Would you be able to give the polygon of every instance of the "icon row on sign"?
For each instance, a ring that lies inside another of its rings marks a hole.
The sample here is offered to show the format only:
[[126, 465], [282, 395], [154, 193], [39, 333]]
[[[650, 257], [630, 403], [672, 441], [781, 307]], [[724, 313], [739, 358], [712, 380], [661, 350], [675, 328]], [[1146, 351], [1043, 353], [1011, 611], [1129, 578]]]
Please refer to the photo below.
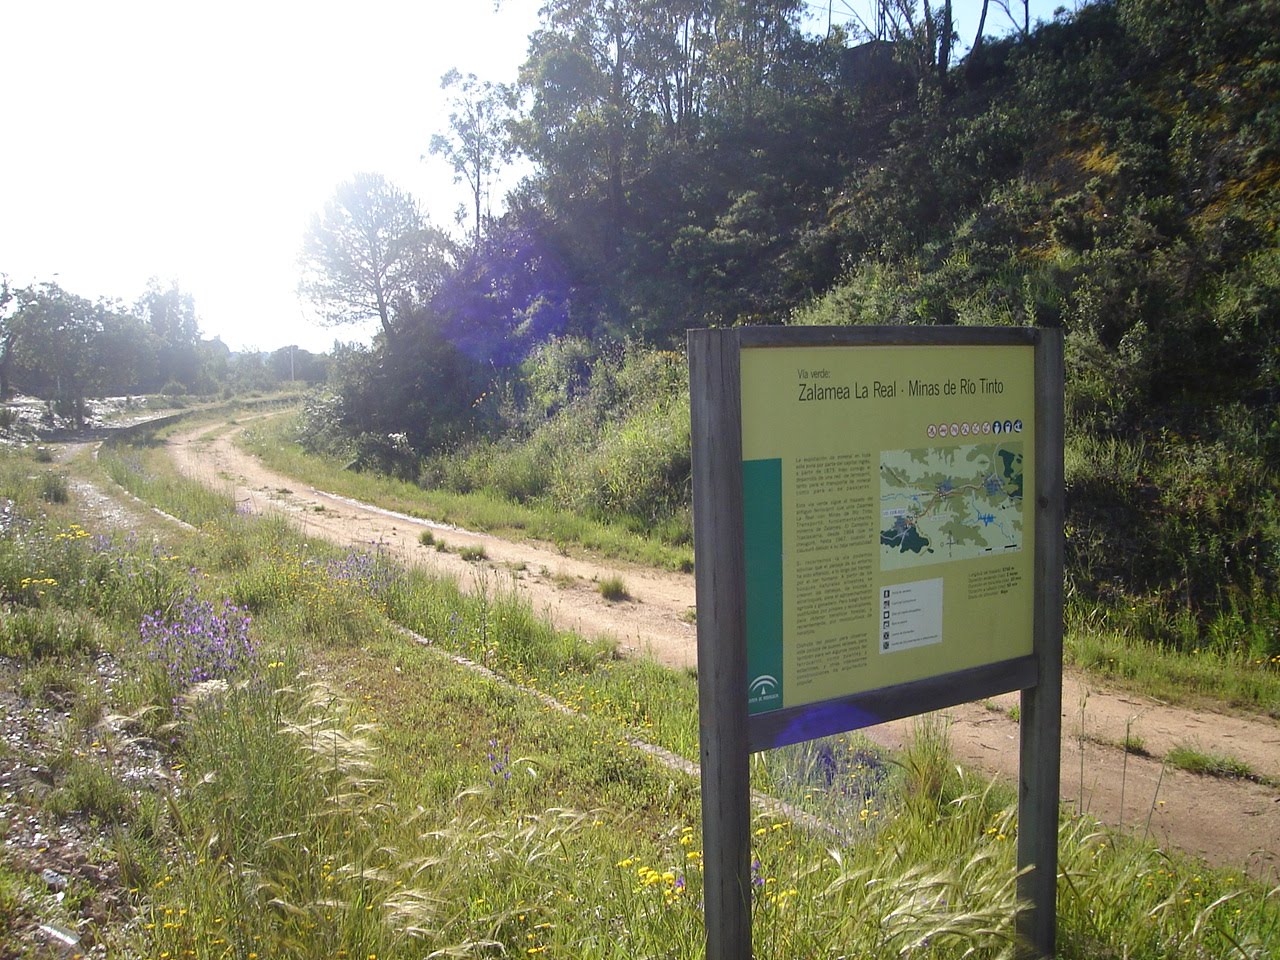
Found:
[[1013, 420], [997, 420], [993, 421], [933, 424], [929, 424], [926, 429], [927, 436], [931, 439], [939, 438], [1010, 434], [1022, 432], [1024, 425], [1021, 419]]

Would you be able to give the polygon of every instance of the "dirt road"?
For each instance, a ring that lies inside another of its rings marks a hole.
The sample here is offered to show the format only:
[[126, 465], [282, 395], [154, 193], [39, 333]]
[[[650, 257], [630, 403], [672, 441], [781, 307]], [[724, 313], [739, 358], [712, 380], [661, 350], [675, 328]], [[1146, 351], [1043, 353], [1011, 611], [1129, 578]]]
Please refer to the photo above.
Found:
[[[378, 543], [404, 561], [459, 578], [460, 582], [517, 589], [561, 628], [613, 638], [624, 653], [646, 655], [678, 669], [696, 665], [693, 577], [636, 567], [614, 561], [593, 561], [567, 557], [548, 545], [515, 542], [407, 517], [306, 487], [267, 468], [233, 445], [234, 430], [213, 436], [207, 426], [173, 437], [169, 450], [183, 472], [210, 485], [231, 490], [237, 501], [257, 511], [278, 511], [292, 518], [305, 532], [346, 544]], [[1148, 830], [1164, 845], [1178, 847], [1218, 865], [1243, 869], [1263, 880], [1280, 881], [1280, 788], [1255, 782], [1204, 777], [1171, 768], [1160, 759], [1175, 745], [1190, 744], [1205, 752], [1238, 758], [1261, 776], [1280, 783], [1280, 722], [1196, 712], [1109, 690], [1082, 676], [1068, 676], [1063, 690], [1062, 800], [1110, 825], [1125, 824], [1140, 833]], [[952, 748], [959, 762], [994, 775], [1016, 778], [1018, 759], [1017, 694], [947, 710]], [[420, 545], [419, 536], [427, 528], [452, 548], [483, 547], [488, 559], [478, 564]], [[911, 721], [899, 721], [863, 731], [879, 742], [897, 747], [910, 735]], [[632, 599], [612, 604], [600, 595], [596, 584], [615, 574], [623, 580]], [[1150, 756], [1127, 755], [1118, 747], [1127, 738], [1141, 742]]]

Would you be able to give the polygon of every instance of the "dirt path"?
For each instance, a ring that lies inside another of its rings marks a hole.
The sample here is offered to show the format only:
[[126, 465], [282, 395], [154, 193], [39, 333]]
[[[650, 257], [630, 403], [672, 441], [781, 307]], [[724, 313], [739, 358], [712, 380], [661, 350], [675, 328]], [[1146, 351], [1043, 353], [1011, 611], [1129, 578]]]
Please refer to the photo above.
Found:
[[[694, 577], [649, 570], [614, 561], [596, 562], [567, 557], [546, 545], [518, 543], [395, 514], [309, 488], [272, 471], [233, 445], [234, 431], [213, 436], [205, 426], [173, 437], [169, 449], [183, 473], [211, 485], [231, 489], [237, 501], [258, 511], [275, 510], [290, 516], [308, 533], [343, 543], [380, 543], [400, 559], [471, 583], [515, 587], [561, 628], [613, 638], [625, 654], [641, 653], [678, 669], [696, 665], [696, 633], [687, 616], [694, 605]], [[1063, 692], [1062, 800], [1110, 825], [1123, 824], [1220, 865], [1240, 868], [1263, 880], [1280, 881], [1280, 788], [1247, 781], [1204, 777], [1167, 767], [1160, 759], [1179, 743], [1244, 761], [1258, 774], [1280, 782], [1280, 723], [1196, 712], [1109, 690], [1082, 676], [1067, 676]], [[984, 703], [967, 704], [946, 711], [954, 754], [962, 763], [991, 774], [1016, 777], [1018, 729], [1010, 711], [1019, 698], [1012, 694]], [[452, 548], [483, 547], [488, 559], [478, 564], [420, 545], [419, 536], [427, 528]], [[882, 744], [897, 746], [910, 736], [911, 721], [899, 721], [864, 731]], [[598, 581], [616, 575], [624, 580], [632, 599], [611, 604], [598, 593]], [[1151, 756], [1126, 755], [1117, 745], [1137, 737]]]

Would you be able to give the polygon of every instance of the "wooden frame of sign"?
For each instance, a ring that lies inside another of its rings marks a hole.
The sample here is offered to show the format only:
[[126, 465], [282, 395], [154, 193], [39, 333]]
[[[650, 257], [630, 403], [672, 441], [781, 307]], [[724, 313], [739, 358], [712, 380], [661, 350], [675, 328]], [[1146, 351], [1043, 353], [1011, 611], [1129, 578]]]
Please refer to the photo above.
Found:
[[1031, 905], [1017, 916], [1017, 929], [1029, 948], [1046, 957], [1054, 954], [1061, 711], [1063, 472], [1063, 359], [1061, 330], [1029, 328], [894, 327], [772, 328], [692, 330], [689, 337], [707, 960], [740, 960], [751, 955], [749, 753], [1017, 690], [1021, 692], [1018, 860], [1020, 899]]

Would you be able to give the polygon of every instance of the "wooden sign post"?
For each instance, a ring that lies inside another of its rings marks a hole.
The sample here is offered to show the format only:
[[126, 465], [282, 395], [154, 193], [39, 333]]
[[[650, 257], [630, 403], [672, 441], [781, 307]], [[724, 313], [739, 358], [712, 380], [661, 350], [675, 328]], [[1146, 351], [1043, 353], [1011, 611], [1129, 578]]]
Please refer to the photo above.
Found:
[[689, 333], [707, 948], [707, 960], [741, 960], [751, 955], [749, 753], [832, 734], [1015, 690], [1023, 692], [1019, 789], [1019, 894], [1033, 906], [1018, 917], [1018, 931], [1035, 950], [1048, 957], [1054, 950], [1062, 642], [1063, 364], [1061, 331], [1026, 328], [842, 327], [702, 330]]

